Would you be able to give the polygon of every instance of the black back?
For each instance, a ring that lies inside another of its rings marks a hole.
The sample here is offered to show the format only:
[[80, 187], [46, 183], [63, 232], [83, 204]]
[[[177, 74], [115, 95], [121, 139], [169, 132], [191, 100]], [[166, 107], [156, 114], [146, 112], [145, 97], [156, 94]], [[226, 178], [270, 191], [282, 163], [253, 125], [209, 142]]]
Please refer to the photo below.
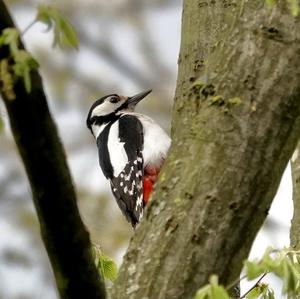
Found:
[[122, 212], [134, 228], [143, 214], [143, 157], [142, 153], [143, 149], [143, 128], [141, 123], [138, 118], [133, 115], [127, 114], [121, 114], [118, 119], [119, 137], [120, 142], [124, 143], [124, 148], [128, 159], [124, 168], [117, 176], [114, 176], [113, 166], [110, 160], [107, 143], [110, 129], [115, 120], [107, 124], [97, 139], [97, 143], [99, 151], [99, 157], [100, 165], [104, 174], [110, 181], [112, 191]]

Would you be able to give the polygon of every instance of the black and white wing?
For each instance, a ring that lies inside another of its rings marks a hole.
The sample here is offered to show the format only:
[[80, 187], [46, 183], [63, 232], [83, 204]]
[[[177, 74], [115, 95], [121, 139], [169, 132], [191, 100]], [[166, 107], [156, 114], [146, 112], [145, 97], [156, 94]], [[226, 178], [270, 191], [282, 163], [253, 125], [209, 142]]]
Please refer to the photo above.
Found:
[[112, 191], [120, 208], [127, 220], [131, 223], [133, 227], [141, 220], [143, 213], [143, 157], [142, 153], [143, 147], [143, 130], [142, 125], [138, 119], [134, 116], [125, 114], [112, 124], [107, 125], [97, 139], [97, 143], [99, 150], [99, 161], [104, 174], [110, 181]]

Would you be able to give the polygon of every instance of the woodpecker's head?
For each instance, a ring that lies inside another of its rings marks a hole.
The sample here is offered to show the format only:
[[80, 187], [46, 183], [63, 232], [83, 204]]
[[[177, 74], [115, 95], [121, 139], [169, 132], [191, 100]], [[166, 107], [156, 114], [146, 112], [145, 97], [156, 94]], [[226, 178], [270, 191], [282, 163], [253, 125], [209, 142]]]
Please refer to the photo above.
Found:
[[118, 113], [124, 111], [133, 111], [138, 102], [139, 102], [149, 94], [153, 90], [148, 90], [137, 94], [131, 97], [122, 96], [114, 94], [107, 95], [97, 100], [91, 107], [88, 114], [86, 123], [88, 128], [92, 131], [92, 125], [95, 124], [100, 125], [104, 123], [110, 122], [116, 118]]

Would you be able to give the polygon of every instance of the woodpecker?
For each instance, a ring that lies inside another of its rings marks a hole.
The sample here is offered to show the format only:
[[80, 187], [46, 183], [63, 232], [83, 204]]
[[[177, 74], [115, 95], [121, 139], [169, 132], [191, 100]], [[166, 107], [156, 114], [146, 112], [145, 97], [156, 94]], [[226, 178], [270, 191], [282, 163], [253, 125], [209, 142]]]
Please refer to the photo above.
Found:
[[136, 105], [152, 91], [149, 90], [135, 95], [131, 97], [122, 96], [115, 94], [109, 94], [97, 100], [90, 108], [87, 118], [87, 126], [95, 138], [98, 147], [99, 161], [100, 166], [104, 175], [110, 183], [112, 192], [122, 212], [134, 228], [142, 218], [144, 208], [148, 201], [156, 180], [167, 154], [171, 141], [169, 137], [159, 125], [154, 120], [147, 116], [139, 113], [134, 112]]

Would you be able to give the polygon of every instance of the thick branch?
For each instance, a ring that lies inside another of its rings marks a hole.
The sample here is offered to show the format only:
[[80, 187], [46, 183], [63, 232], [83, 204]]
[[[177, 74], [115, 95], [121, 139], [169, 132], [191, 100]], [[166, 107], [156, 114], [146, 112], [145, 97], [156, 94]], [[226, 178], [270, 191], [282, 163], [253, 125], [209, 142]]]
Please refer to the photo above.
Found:
[[210, 275], [214, 273], [218, 274], [222, 283], [226, 285], [239, 275], [243, 261], [247, 256], [256, 234], [265, 218], [288, 160], [295, 147], [300, 130], [300, 71], [300, 44], [299, 19], [294, 19], [286, 6], [286, 1], [277, 1], [272, 10], [264, 6], [264, 1], [204, 1], [184, 0], [182, 38], [179, 62], [179, 71], [173, 116], [173, 141], [171, 150], [145, 218], [138, 228], [127, 253], [117, 281], [114, 286], [113, 298], [126, 299], [148, 298], [191, 299], [198, 288], [207, 282]]
[[[3, 92], [2, 94], [9, 116], [11, 126], [18, 149], [23, 160], [32, 190], [34, 203], [36, 208], [40, 224], [41, 232], [54, 272], [57, 285], [61, 298], [105, 298], [105, 290], [94, 264], [91, 252], [91, 245], [88, 233], [82, 223], [76, 203], [76, 197], [66, 160], [64, 151], [59, 139], [56, 127], [49, 112], [40, 76], [35, 71], [32, 75], [33, 86], [31, 94], [27, 94], [23, 86], [23, 82], [18, 81], [14, 87], [16, 100], [8, 100]], [[0, 0], [0, 32], [7, 27], [15, 27], [4, 3]], [[8, 53], [5, 49], [1, 49], [0, 60], [6, 58]]]

